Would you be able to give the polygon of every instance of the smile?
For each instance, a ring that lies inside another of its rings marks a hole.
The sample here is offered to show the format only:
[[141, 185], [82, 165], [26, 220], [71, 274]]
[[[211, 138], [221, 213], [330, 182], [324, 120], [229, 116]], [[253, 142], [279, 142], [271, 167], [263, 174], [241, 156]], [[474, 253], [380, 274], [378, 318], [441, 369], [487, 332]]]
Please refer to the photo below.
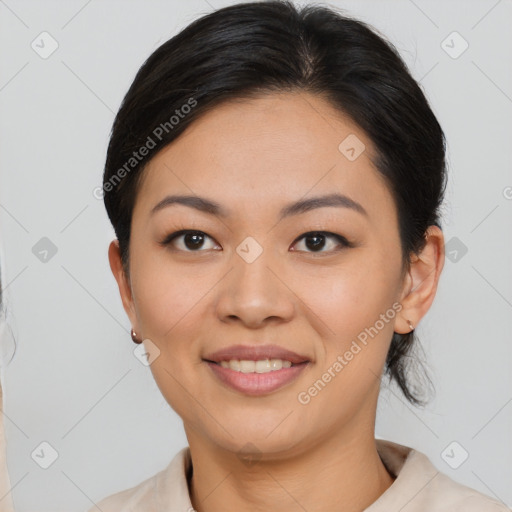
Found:
[[269, 344], [261, 344], [257, 345], [232, 345], [212, 353], [205, 355], [202, 359], [210, 368], [215, 380], [225, 386], [244, 394], [254, 396], [268, 394], [281, 388], [295, 380], [311, 362], [309, 357], [302, 355], [280, 346]]
[[264, 359], [255, 361], [251, 360], [242, 360], [232, 359], [228, 361], [220, 361], [220, 365], [224, 368], [229, 368], [234, 371], [245, 373], [266, 373], [279, 370], [283, 368], [289, 368], [293, 365], [291, 361], [279, 359]]

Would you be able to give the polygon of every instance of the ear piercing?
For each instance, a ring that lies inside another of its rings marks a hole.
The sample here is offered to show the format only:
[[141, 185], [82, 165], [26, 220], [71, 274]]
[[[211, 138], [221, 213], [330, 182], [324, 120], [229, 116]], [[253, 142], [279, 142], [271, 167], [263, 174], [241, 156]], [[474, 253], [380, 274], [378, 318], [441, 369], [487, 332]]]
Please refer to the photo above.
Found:
[[132, 327], [131, 332], [131, 336], [134, 343], [138, 344], [142, 343], [142, 340], [138, 339], [135, 332]]
[[410, 320], [407, 320], [409, 326], [412, 332], [413, 329], [414, 331], [414, 327]]

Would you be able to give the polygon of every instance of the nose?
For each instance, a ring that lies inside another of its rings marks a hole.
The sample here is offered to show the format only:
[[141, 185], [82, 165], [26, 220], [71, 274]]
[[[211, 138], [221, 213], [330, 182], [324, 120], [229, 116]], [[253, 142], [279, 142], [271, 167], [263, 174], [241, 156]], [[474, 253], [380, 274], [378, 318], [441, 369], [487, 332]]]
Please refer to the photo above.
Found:
[[269, 322], [277, 323], [290, 321], [295, 311], [294, 295], [283, 271], [282, 265], [277, 263], [277, 259], [270, 256], [269, 251], [264, 250], [255, 261], [249, 262], [242, 258], [238, 253], [234, 253], [232, 259], [232, 268], [220, 283], [217, 289], [216, 313], [219, 319], [224, 322], [242, 322], [247, 328], [258, 328]]

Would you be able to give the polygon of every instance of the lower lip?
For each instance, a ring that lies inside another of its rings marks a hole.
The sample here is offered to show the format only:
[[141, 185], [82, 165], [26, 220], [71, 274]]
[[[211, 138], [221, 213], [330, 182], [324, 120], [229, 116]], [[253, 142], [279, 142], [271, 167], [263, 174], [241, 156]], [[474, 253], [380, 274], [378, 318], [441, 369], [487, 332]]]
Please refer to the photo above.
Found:
[[308, 363], [303, 363], [286, 368], [265, 373], [245, 373], [236, 371], [229, 368], [225, 368], [218, 364], [206, 361], [208, 365], [219, 379], [224, 383], [236, 390], [245, 394], [255, 396], [266, 394], [276, 390], [296, 379], [300, 373], [304, 370]]

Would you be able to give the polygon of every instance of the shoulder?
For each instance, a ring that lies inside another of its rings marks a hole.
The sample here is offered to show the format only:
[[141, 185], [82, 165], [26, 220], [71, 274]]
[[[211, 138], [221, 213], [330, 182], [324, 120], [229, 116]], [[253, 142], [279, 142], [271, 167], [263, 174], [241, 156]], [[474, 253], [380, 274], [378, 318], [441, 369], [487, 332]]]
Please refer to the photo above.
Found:
[[430, 495], [430, 500], [437, 500], [436, 504], [439, 511], [454, 512], [512, 512], [505, 504], [462, 484], [458, 483], [448, 476], [439, 471], [432, 483], [432, 487], [427, 494]]
[[102, 499], [86, 512], [152, 512], [170, 510], [170, 504], [185, 512], [188, 508], [189, 498], [186, 472], [190, 463], [190, 456], [189, 447], [180, 450], [174, 457], [166, 468], [135, 486], [118, 492]]
[[157, 476], [158, 474], [147, 479], [135, 486], [116, 493], [104, 498], [93, 506], [88, 512], [132, 512], [136, 511], [144, 512], [153, 510], [151, 501], [153, 500]]
[[426, 455], [417, 450], [384, 440], [377, 440], [378, 451], [385, 465], [396, 477], [394, 482], [378, 500], [368, 508], [366, 512], [378, 512], [398, 509], [404, 512], [469, 512], [512, 512], [509, 508], [501, 502], [456, 481], [437, 469]]

